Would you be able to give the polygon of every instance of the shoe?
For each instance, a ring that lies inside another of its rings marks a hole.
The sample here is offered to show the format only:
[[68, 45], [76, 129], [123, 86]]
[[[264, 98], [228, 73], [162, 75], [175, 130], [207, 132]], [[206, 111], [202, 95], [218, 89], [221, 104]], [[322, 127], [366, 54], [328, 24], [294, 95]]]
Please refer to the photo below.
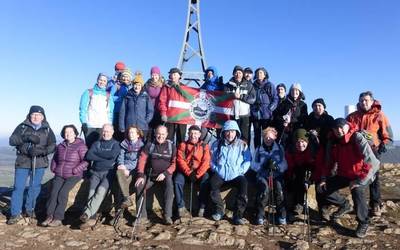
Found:
[[356, 229], [355, 233], [358, 238], [362, 238], [366, 237], [368, 228], [368, 223], [359, 223]]
[[172, 217], [165, 217], [164, 220], [164, 224], [167, 225], [172, 225], [173, 223], [172, 219], [170, 218]]
[[303, 206], [299, 204], [297, 204], [294, 209], [293, 211], [295, 215], [301, 215], [303, 212]]
[[220, 221], [222, 219], [223, 215], [219, 213], [216, 213], [212, 215], [212, 219], [215, 221]]
[[337, 211], [332, 214], [332, 219], [335, 220], [339, 219], [339, 218], [348, 213], [352, 211], [352, 208], [349, 202], [347, 200], [345, 204], [345, 205], [339, 208]]
[[286, 225], [287, 223], [286, 218], [284, 217], [279, 217], [278, 219], [278, 223], [281, 225]]
[[48, 227], [58, 227], [62, 225], [62, 224], [61, 220], [55, 220], [51, 221], [48, 225]]
[[197, 217], [204, 217], [205, 209], [206, 208], [200, 208], [197, 215], [199, 216]]
[[121, 208], [125, 209], [133, 205], [132, 202], [129, 197], [124, 197], [122, 202], [121, 204]]
[[17, 216], [12, 216], [7, 220], [6, 224], [8, 225], [12, 225], [17, 223], [18, 222], [22, 219], [22, 216], [20, 215], [15, 215]]
[[319, 216], [315, 219], [319, 222], [326, 222], [330, 220], [329, 213], [329, 211], [325, 208], [319, 208], [318, 215]]
[[244, 225], [245, 223], [244, 219], [238, 216], [234, 216], [233, 219], [233, 224], [236, 225]]
[[265, 221], [263, 217], [257, 217], [256, 221], [256, 225], [263, 225]]
[[43, 221], [40, 225], [44, 227], [46, 227], [52, 222], [53, 218], [54, 217], [51, 216], [47, 217], [45, 221]]
[[89, 218], [89, 216], [85, 213], [81, 215], [80, 218], [79, 218], [82, 223], [84, 223], [88, 222]]
[[34, 211], [27, 211], [22, 215], [26, 218], [31, 218], [36, 219], [36, 215]]
[[181, 207], [183, 208], [178, 208], [178, 217], [182, 218], [183, 217], [189, 216], [190, 213], [189, 212], [185, 207]]
[[371, 211], [371, 215], [374, 217], [381, 217], [382, 214], [381, 209], [379, 204], [375, 205], [374, 205]]
[[[139, 221], [137, 223], [140, 225], [146, 225], [150, 223], [150, 220], [149, 222], [148, 218], [141, 217]], [[136, 220], [138, 220], [137, 218], [135, 221], [136, 224]]]

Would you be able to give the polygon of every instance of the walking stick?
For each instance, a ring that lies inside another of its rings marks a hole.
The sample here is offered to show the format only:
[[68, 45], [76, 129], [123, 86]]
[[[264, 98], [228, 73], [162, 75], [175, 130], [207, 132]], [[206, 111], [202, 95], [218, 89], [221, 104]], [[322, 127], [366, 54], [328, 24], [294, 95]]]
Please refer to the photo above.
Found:
[[274, 199], [274, 192], [273, 173], [273, 165], [272, 167], [273, 162], [271, 162], [270, 164], [269, 162], [269, 167], [268, 186], [269, 190], [268, 205], [268, 212], [267, 231], [269, 235], [270, 216], [272, 215], [272, 233], [274, 237], [275, 227], [275, 213], [273, 213]]
[[[31, 174], [32, 172], [31, 180], [31, 184], [33, 192], [34, 192], [34, 181], [36, 169], [36, 162], [37, 158], [35, 155], [32, 160], [32, 165]], [[34, 214], [36, 199], [34, 197], [36, 196], [32, 193], [33, 197], [32, 198], [32, 208], [30, 216], [32, 221], [34, 218]]]
[[304, 200], [303, 207], [304, 213], [303, 222], [304, 226], [303, 231], [304, 235], [307, 235], [307, 239], [309, 244], [311, 243], [310, 221], [309, 211], [308, 202], [308, 192], [309, 184], [311, 173], [309, 170], [306, 170], [305, 175], [305, 187]]

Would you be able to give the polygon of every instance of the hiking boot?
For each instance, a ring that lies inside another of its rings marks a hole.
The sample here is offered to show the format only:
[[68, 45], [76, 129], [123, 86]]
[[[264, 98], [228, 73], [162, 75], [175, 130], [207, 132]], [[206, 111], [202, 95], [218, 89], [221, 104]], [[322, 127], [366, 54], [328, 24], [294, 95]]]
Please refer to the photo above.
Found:
[[278, 219], [278, 223], [281, 225], [286, 225], [287, 223], [286, 218], [284, 217], [279, 217]]
[[355, 233], [358, 238], [362, 238], [366, 237], [368, 228], [368, 223], [359, 223], [356, 229]]
[[204, 217], [205, 212], [205, 208], [200, 208], [197, 215], [199, 217]]
[[371, 210], [371, 215], [374, 217], [381, 217], [382, 214], [380, 205], [378, 203], [376, 206], [375, 204]]
[[26, 218], [29, 218], [36, 219], [36, 215], [34, 211], [27, 211], [22, 215]]
[[339, 219], [340, 218], [344, 215], [352, 211], [352, 208], [349, 202], [347, 200], [346, 203], [342, 206], [335, 212], [332, 215], [332, 219], [335, 220]]
[[216, 213], [212, 215], [212, 219], [215, 221], [220, 221], [223, 217], [223, 215], [219, 213]]
[[8, 225], [12, 225], [18, 223], [22, 218], [22, 216], [20, 215], [15, 215], [17, 216], [12, 216], [7, 220], [6, 224]]
[[265, 221], [264, 217], [262, 216], [257, 216], [256, 221], [255, 220], [256, 225], [263, 225]]
[[[137, 225], [146, 225], [150, 223], [150, 220], [146, 217], [141, 217], [137, 223], [139, 224]], [[138, 219], [138, 218], [134, 221], [136, 222]]]
[[172, 219], [170, 218], [172, 217], [164, 217], [164, 224], [167, 225], [172, 225], [173, 223]]
[[58, 227], [62, 225], [62, 224], [61, 220], [52, 220], [48, 225], [48, 227]]
[[297, 204], [294, 209], [293, 212], [295, 215], [301, 215], [303, 212], [303, 206], [299, 204]]
[[52, 222], [53, 218], [54, 217], [51, 216], [47, 217], [45, 221], [43, 221], [40, 225], [44, 227], [48, 227], [46, 226], [50, 225], [48, 224]]
[[124, 197], [122, 202], [121, 204], [121, 208], [125, 209], [133, 205], [132, 202], [129, 197]]
[[183, 208], [178, 208], [178, 217], [182, 218], [183, 217], [189, 216], [190, 213], [189, 212], [185, 207], [181, 207]]
[[82, 223], [84, 223], [88, 222], [89, 218], [89, 216], [85, 213], [81, 215], [80, 218], [79, 218]]
[[245, 220], [242, 218], [238, 216], [233, 216], [232, 221], [233, 219], [233, 224], [236, 225], [243, 225], [245, 224]]

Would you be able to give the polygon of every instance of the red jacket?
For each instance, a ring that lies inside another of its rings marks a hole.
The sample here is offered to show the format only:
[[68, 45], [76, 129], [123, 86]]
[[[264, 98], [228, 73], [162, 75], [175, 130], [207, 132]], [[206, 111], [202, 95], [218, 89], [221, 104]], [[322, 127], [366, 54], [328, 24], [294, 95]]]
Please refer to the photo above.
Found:
[[[189, 176], [192, 171], [191, 166], [195, 172], [196, 170], [196, 178], [200, 178], [207, 172], [210, 167], [210, 160], [211, 158], [210, 153], [210, 149], [208, 144], [203, 145], [201, 141], [196, 144], [193, 144], [188, 141], [180, 143], [178, 148], [177, 155], [177, 165], [179, 170], [187, 176]], [[192, 162], [192, 167], [191, 165]]]
[[308, 145], [306, 151], [300, 152], [294, 149], [294, 152], [288, 151], [286, 153], [286, 158], [288, 165], [287, 176], [290, 177], [294, 173], [296, 168], [308, 168], [312, 172], [311, 176], [311, 180], [316, 181], [320, 181], [322, 172], [325, 167], [324, 160], [323, 162], [324, 152], [323, 147], [319, 147], [319, 149], [316, 154], [312, 153], [310, 145]]
[[159, 97], [158, 108], [160, 112], [161, 116], [163, 116], [167, 114], [167, 112], [169, 105], [169, 100], [172, 99], [179, 99], [179, 96], [181, 96], [176, 90], [174, 87], [171, 87], [171, 82], [165, 83], [161, 90]]
[[357, 130], [365, 130], [369, 132], [373, 136], [373, 140], [374, 144], [373, 150], [376, 151], [380, 143], [388, 144], [393, 140], [393, 136], [391, 127], [387, 118], [381, 110], [381, 106], [379, 101], [375, 100], [370, 110], [365, 112], [357, 104], [357, 111], [354, 112], [348, 115], [347, 121], [357, 127]]

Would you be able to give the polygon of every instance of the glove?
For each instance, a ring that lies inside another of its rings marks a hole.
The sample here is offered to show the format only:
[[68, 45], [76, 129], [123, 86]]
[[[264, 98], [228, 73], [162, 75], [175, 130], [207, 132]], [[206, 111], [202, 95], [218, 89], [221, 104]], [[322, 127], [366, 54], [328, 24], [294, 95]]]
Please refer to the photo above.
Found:
[[163, 115], [162, 114], [161, 119], [163, 122], [167, 122], [168, 121], [168, 117], [165, 115]]
[[36, 135], [32, 134], [22, 135], [22, 140], [25, 142], [31, 143], [36, 145], [40, 143], [40, 137]]
[[263, 167], [268, 171], [274, 171], [278, 170], [278, 168], [275, 162], [276, 161], [274, 161], [271, 159], [268, 160], [268, 161], [263, 164]]
[[33, 147], [29, 149], [29, 154], [31, 157], [35, 157], [43, 154], [43, 150], [35, 147]]
[[196, 176], [196, 172], [194, 171], [192, 171], [189, 176], [189, 177], [191, 181], [191, 182], [195, 182], [197, 180]]
[[386, 145], [383, 143], [382, 142], [379, 146], [378, 150], [378, 154], [382, 154], [386, 152], [387, 152]]
[[304, 186], [305, 190], [309, 190], [308, 189], [310, 185], [311, 184], [309, 180], [305, 180], [304, 182]]

